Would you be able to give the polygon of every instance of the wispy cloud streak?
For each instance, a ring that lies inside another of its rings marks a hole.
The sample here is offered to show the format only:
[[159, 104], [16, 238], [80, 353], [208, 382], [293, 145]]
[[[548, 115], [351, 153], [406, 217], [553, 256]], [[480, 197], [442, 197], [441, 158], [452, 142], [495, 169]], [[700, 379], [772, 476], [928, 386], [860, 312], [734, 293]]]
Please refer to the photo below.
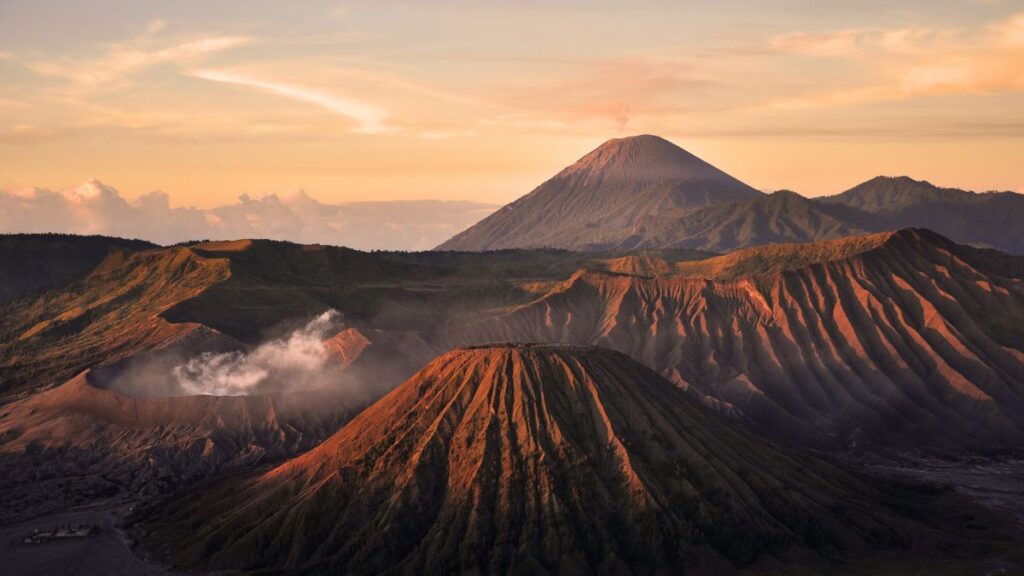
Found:
[[350, 119], [355, 125], [355, 132], [377, 134], [394, 131], [384, 123], [387, 115], [383, 110], [372, 104], [292, 85], [261, 80], [234, 73], [214, 70], [196, 70], [188, 73], [192, 76], [210, 81], [237, 85], [251, 88], [321, 107], [333, 113]]
[[130, 76], [153, 66], [170, 63], [181, 65], [192, 61], [201, 56], [223, 51], [249, 43], [252, 39], [242, 36], [222, 36], [196, 39], [166, 47], [154, 49], [134, 45], [134, 43], [112, 45], [102, 57], [82, 60], [72, 59], [28, 62], [27, 67], [37, 73], [46, 76], [59, 77], [71, 82], [74, 88], [83, 91], [98, 88], [108, 88]]

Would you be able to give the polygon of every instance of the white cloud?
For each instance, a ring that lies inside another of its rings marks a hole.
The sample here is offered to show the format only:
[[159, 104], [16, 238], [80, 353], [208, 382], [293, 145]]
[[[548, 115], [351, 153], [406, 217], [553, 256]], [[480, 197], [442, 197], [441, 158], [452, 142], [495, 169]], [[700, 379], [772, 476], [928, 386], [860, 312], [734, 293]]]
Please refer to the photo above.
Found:
[[474, 202], [434, 201], [361, 202], [331, 205], [319, 202], [301, 190], [258, 198], [243, 194], [236, 203], [205, 210], [193, 208], [171, 208], [168, 194], [158, 191], [150, 192], [132, 200], [125, 199], [116, 189], [96, 180], [90, 180], [78, 187], [61, 192], [37, 188], [15, 191], [0, 191], [0, 233], [60, 232], [82, 234], [98, 234], [145, 239], [162, 244], [198, 239], [266, 238], [299, 242], [349, 246], [358, 249], [426, 250], [433, 247], [486, 216], [497, 207]]
[[[203, 56], [241, 46], [251, 42], [250, 38], [242, 36], [218, 36], [199, 38], [162, 47], [153, 47], [149, 41], [135, 40], [109, 46], [103, 55], [89, 59], [67, 59], [35, 61], [25, 64], [29, 69], [41, 75], [57, 77], [69, 81], [74, 92], [82, 92], [113, 87], [131, 76], [154, 66], [165, 64], [185, 65]], [[152, 34], [157, 30], [151, 25]]]
[[287, 84], [264, 81], [229, 72], [210, 70], [198, 70], [190, 73], [192, 76], [211, 81], [239, 85], [256, 89], [317, 106], [352, 120], [356, 124], [355, 132], [375, 134], [393, 131], [384, 122], [386, 114], [383, 110], [369, 103]]
[[851, 74], [858, 84], [834, 86], [817, 92], [771, 99], [762, 107], [770, 109], [795, 109], [858, 105], [946, 94], [988, 94], [1008, 92], [1024, 92], [1024, 13], [1016, 13], [1003, 20], [981, 28], [954, 30], [919, 28], [842, 30], [822, 33], [794, 33], [776, 36], [770, 39], [771, 47], [787, 53], [816, 57], [844, 58], [860, 63], [867, 77]]

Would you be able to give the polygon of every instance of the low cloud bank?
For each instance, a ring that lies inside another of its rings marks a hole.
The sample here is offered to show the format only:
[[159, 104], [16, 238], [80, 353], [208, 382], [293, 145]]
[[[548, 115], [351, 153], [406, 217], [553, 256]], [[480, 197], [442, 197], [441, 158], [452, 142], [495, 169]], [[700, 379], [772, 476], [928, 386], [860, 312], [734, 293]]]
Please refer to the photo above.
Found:
[[30, 233], [53, 232], [104, 235], [145, 239], [162, 245], [197, 239], [223, 240], [245, 238], [262, 238], [346, 246], [357, 249], [424, 250], [432, 248], [491, 213], [496, 206], [466, 201], [432, 201], [359, 202], [333, 205], [319, 202], [300, 190], [257, 198], [243, 194], [236, 203], [210, 209], [171, 208], [168, 193], [154, 191], [132, 200], [124, 199], [116, 189], [93, 179], [76, 188], [61, 192], [36, 188], [19, 191], [0, 191], [0, 233]]

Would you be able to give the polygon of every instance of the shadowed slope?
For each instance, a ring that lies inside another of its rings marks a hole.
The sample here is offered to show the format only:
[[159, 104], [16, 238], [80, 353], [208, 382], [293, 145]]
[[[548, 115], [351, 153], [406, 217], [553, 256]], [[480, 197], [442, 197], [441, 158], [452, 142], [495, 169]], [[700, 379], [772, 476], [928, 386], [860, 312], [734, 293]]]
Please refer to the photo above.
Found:
[[301, 393], [242, 396], [195, 396], [168, 398], [135, 398], [93, 385], [90, 372], [82, 373], [61, 386], [0, 408], [0, 487], [5, 495], [0, 517], [19, 514], [35, 515], [62, 506], [71, 506], [98, 494], [108, 497], [156, 497], [221, 468], [278, 461], [313, 447], [368, 404], [368, 399], [340, 385], [336, 388], [305, 391]]
[[49, 287], [66, 283], [86, 274], [98, 265], [106, 256], [115, 251], [130, 252], [157, 247], [149, 242], [99, 236], [80, 236], [61, 234], [0, 234], [0, 304]]
[[758, 197], [760, 193], [666, 140], [656, 136], [644, 135], [610, 140], [532, 191], [439, 246], [439, 250], [485, 250], [547, 246], [574, 249], [599, 249], [620, 244], [631, 232], [640, 219], [674, 209], [686, 209]]
[[819, 204], [792, 191], [780, 191], [758, 198], [688, 210], [666, 210], [639, 219], [633, 233], [616, 245], [617, 249], [627, 250], [639, 248], [683, 248], [722, 252], [744, 247], [781, 242], [807, 242], [863, 234], [868, 230], [849, 217], [843, 208]]
[[137, 352], [167, 345], [186, 336], [201, 326], [193, 323], [172, 324], [160, 315], [182, 301], [198, 296], [211, 286], [230, 277], [231, 272], [226, 259], [204, 258], [187, 248], [174, 247], [127, 254], [120, 252], [111, 253], [87, 277], [46, 292], [34, 299], [23, 299], [0, 306], [0, 315], [4, 320], [0, 325], [0, 392], [59, 384], [85, 369], [118, 361]]
[[568, 573], [677, 571], [684, 566], [723, 569], [802, 547], [830, 556], [903, 541], [902, 521], [874, 503], [873, 490], [824, 463], [789, 454], [726, 425], [658, 375], [617, 353], [600, 349], [544, 345], [497, 345], [455, 351], [440, 357], [317, 448], [258, 477], [222, 481], [169, 503], [149, 539], [188, 566], [272, 568], [301, 573]]
[[840, 194], [819, 198], [822, 203], [838, 204], [876, 214], [883, 213], [893, 213], [918, 205], [928, 203], [959, 203], [984, 202], [991, 194], [978, 194], [958, 189], [938, 187], [927, 181], [915, 180], [906, 176], [893, 177], [879, 176], [860, 184]]
[[928, 228], [962, 243], [985, 245], [1016, 254], [1024, 254], [1024, 195], [1012, 192], [995, 192], [977, 193], [951, 188], [942, 188], [925, 181], [919, 181], [906, 177], [877, 177], [838, 195], [815, 199], [821, 205], [840, 206], [861, 211], [871, 216], [870, 224], [876, 229], [888, 228], [893, 229], [909, 227]]

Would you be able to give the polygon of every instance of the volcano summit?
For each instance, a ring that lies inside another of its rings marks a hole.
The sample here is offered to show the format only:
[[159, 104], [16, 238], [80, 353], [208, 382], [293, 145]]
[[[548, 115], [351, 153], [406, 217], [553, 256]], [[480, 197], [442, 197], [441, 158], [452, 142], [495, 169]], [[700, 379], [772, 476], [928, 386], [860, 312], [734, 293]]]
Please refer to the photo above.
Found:
[[438, 358], [316, 448], [261, 475], [223, 480], [177, 499], [149, 518], [151, 541], [187, 567], [270, 569], [299, 573], [652, 573], [692, 566], [715, 571], [771, 558], [789, 558], [796, 551], [815, 562], [906, 543], [914, 525], [880, 503], [875, 489], [825, 463], [785, 451], [731, 427], [661, 377], [619, 353], [597, 348], [556, 345], [492, 345], [455, 350]]
[[691, 209], [761, 197], [761, 193], [661, 137], [649, 135], [609, 140], [526, 195], [496, 212], [438, 247], [442, 250], [489, 250], [507, 248], [559, 247], [573, 249], [599, 249], [618, 245], [635, 232], [636, 223], [644, 218], [655, 217], [668, 210]]

